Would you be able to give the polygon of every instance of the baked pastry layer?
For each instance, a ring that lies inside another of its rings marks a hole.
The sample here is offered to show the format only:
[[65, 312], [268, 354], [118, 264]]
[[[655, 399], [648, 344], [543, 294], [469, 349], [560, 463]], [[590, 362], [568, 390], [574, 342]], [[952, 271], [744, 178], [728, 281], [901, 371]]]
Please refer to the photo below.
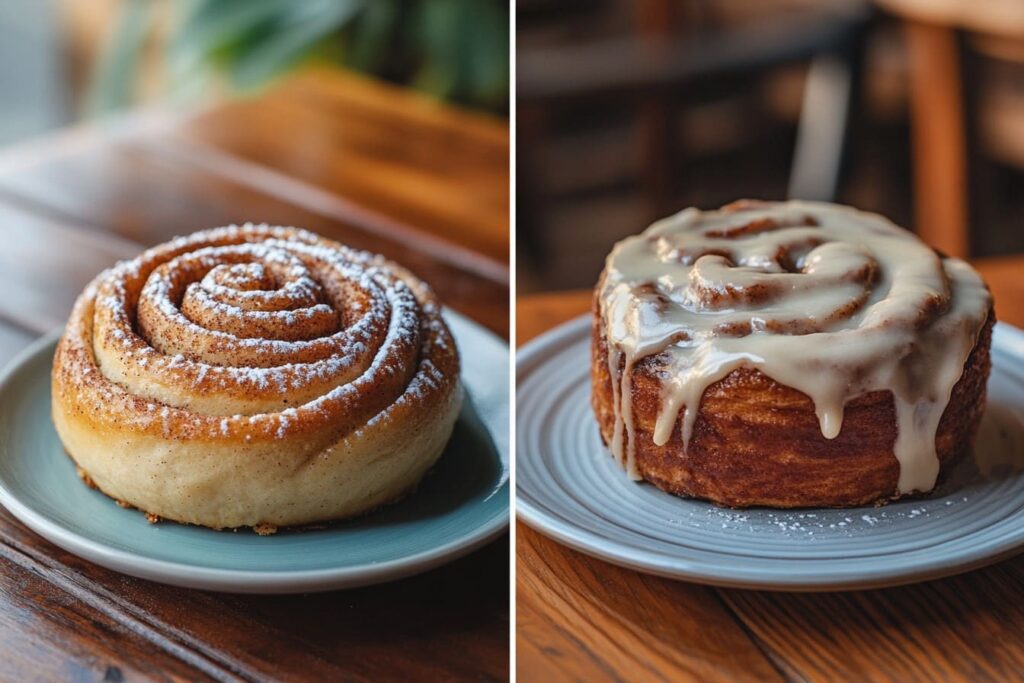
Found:
[[159, 517], [216, 528], [251, 526], [261, 530], [351, 517], [397, 499], [412, 489], [439, 457], [450, 436], [461, 405], [458, 353], [433, 292], [409, 272], [389, 261], [292, 228], [248, 225], [204, 231], [154, 248], [97, 276], [78, 299], [55, 355], [53, 371], [53, 417], [64, 446], [86, 477], [107, 495]]
[[[813, 403], [806, 395], [751, 368], [739, 368], [706, 389], [688, 446], [684, 448], [679, 423], [667, 444], [655, 445], [653, 433], [659, 410], [660, 384], [658, 362], [651, 358], [635, 367], [633, 382], [633, 410], [636, 467], [642, 478], [671, 493], [706, 499], [731, 507], [769, 506], [778, 508], [855, 506], [896, 497], [900, 465], [892, 452], [896, 436], [896, 419], [892, 392], [869, 392], [846, 403], [842, 431], [834, 440], [823, 437]], [[935, 447], [943, 471], [969, 452], [984, 411], [987, 378], [990, 370], [989, 346], [993, 319], [989, 319], [940, 420]], [[600, 335], [600, 324], [595, 322], [592, 343], [593, 406], [604, 442], [611, 443], [615, 421], [606, 342]]]
[[647, 480], [670, 492], [708, 499], [729, 506], [853, 506], [931, 490], [943, 470], [969, 450], [983, 413], [993, 317], [990, 296], [977, 274], [963, 262], [938, 256], [910, 234], [877, 216], [830, 204], [741, 202], [713, 212], [685, 211], [616, 246], [595, 292], [592, 364], [593, 404], [603, 439], [633, 478]]

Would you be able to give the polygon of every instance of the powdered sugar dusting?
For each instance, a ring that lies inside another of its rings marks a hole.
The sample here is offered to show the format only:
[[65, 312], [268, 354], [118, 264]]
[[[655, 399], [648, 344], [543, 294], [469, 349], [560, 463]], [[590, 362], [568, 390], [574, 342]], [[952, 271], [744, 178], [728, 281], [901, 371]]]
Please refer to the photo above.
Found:
[[767, 542], [774, 536], [794, 540], [818, 541], [837, 538], [857, 538], [907, 524], [929, 524], [934, 514], [937, 522], [946, 514], [957, 514], [953, 508], [968, 501], [967, 497], [958, 496], [925, 501], [908, 500], [871, 508], [869, 513], [862, 510], [827, 509], [807, 510], [772, 510], [761, 508], [736, 510], [703, 503], [688, 506], [684, 517], [668, 520], [673, 525], [692, 527], [725, 534], [746, 536]]
[[230, 438], [236, 419], [246, 417], [246, 437], [284, 439], [315, 424], [334, 424], [357, 431], [361, 428], [344, 417], [367, 400], [374, 408], [363, 425], [380, 425], [394, 412], [452, 391], [457, 385], [458, 364], [455, 348], [432, 293], [422, 282], [378, 256], [352, 250], [294, 228], [247, 225], [222, 228], [175, 239], [102, 273], [82, 294], [66, 335], [81, 340], [82, 381], [98, 393], [98, 412], [123, 411], [126, 418], [142, 425], [156, 424], [163, 438]]

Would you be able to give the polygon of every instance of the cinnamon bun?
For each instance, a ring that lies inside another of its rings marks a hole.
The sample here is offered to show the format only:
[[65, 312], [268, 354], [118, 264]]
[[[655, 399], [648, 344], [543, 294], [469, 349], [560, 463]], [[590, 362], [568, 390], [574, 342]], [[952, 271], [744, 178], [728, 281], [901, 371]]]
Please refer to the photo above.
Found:
[[614, 246], [595, 291], [592, 349], [592, 402], [603, 439], [631, 478], [646, 481], [675, 494], [701, 498], [732, 507], [856, 506], [931, 491], [944, 470], [969, 451], [984, 409], [993, 313], [991, 295], [981, 278], [965, 261], [941, 256], [906, 231], [878, 215], [826, 203], [741, 201], [714, 211], [685, 210]]
[[118, 501], [157, 517], [216, 528], [250, 527], [265, 533], [275, 528], [351, 517], [393, 501], [413, 489], [441, 454], [453, 430], [462, 399], [457, 351], [434, 294], [424, 283], [394, 263], [293, 228], [249, 225], [209, 230], [163, 244], [100, 274], [79, 297], [55, 354], [52, 377], [52, 415], [61, 440], [85, 480]]

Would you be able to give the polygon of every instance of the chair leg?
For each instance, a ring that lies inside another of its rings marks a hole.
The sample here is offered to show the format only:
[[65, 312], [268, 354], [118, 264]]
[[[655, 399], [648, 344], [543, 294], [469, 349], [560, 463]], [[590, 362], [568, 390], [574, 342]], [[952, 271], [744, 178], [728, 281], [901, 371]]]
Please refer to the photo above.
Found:
[[957, 35], [951, 28], [908, 21], [904, 25], [910, 65], [910, 112], [912, 131], [916, 231], [923, 240], [948, 255], [961, 257], [968, 256], [968, 211], [964, 106]]

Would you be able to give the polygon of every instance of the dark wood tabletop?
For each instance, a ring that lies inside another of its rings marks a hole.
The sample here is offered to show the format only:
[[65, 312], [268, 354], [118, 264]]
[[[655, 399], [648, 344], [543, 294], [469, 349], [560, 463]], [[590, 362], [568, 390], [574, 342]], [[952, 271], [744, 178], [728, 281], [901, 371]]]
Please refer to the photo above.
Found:
[[[517, 643], [517, 676], [524, 681], [817, 681], [1020, 681], [1024, 666], [1024, 555], [964, 575], [903, 587], [853, 592], [791, 593], [715, 588], [656, 577], [618, 567], [564, 547], [520, 522], [516, 525]], [[521, 297], [517, 302], [517, 343], [522, 344], [546, 330], [589, 309], [591, 291], [571, 291]], [[1024, 327], [1024, 256], [976, 262], [993, 292], [999, 319]]]
[[[504, 121], [448, 108], [398, 89], [334, 71], [311, 71], [291, 79], [260, 96], [189, 114], [155, 111], [65, 132], [0, 153], [0, 365], [38, 336], [62, 325], [77, 293], [101, 269], [175, 235], [224, 224], [252, 221], [300, 226], [395, 259], [429, 282], [448, 305], [508, 338], [508, 128]], [[298, 596], [243, 596], [187, 590], [131, 578], [96, 566], [56, 548], [0, 510], [0, 680], [503, 680], [509, 676], [508, 535], [459, 561], [417, 577], [364, 589]]]

